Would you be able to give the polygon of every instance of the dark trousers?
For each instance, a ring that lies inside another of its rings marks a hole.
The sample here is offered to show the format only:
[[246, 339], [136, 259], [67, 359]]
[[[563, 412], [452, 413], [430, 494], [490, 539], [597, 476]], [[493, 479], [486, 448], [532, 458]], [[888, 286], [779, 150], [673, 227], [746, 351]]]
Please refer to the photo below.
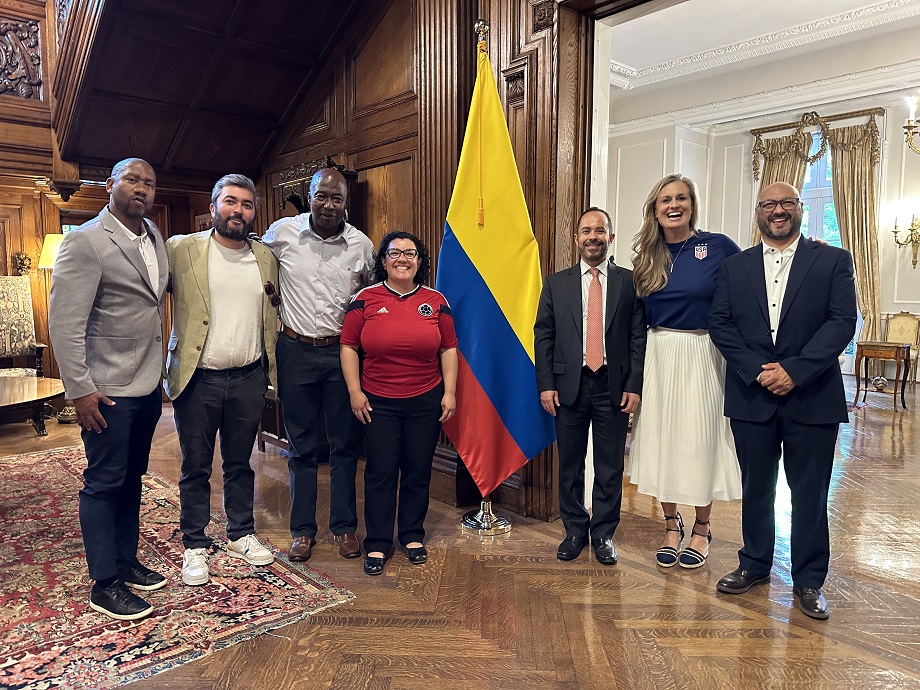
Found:
[[[398, 515], [398, 540], [401, 545], [423, 540], [425, 535], [423, 523], [428, 509], [433, 456], [440, 430], [441, 402], [445, 388], [442, 383], [430, 391], [414, 397], [401, 399], [379, 397], [371, 394], [367, 396], [372, 408], [371, 421], [364, 426], [367, 460], [365, 470], [365, 518], [367, 535], [364, 543], [366, 552], [382, 552], [387, 555], [392, 548], [394, 527]], [[397, 482], [398, 486], [398, 513], [397, 508]]]
[[156, 389], [148, 395], [140, 397], [112, 397], [115, 406], [99, 405], [107, 426], [101, 433], [84, 429], [81, 434], [87, 459], [83, 487], [79, 494], [79, 514], [90, 578], [94, 580], [104, 580], [123, 575], [136, 558], [139, 535], [139, 516], [141, 496], [141, 478], [147, 470], [152, 437], [162, 409], [160, 388]]
[[[582, 539], [590, 535], [592, 540], [612, 538], [620, 519], [625, 443], [629, 416], [613, 405], [606, 370], [596, 373], [587, 370], [583, 373], [577, 398], [572, 405], [561, 405], [557, 410], [555, 421], [559, 454], [559, 482], [560, 512], [567, 536]], [[584, 506], [584, 481], [589, 425], [593, 432], [594, 482], [592, 492], [592, 514]]]
[[259, 360], [247, 366], [223, 370], [197, 369], [183, 391], [173, 402], [174, 413], [182, 457], [181, 475], [179, 480], [180, 502], [180, 528], [183, 533], [183, 543], [186, 548], [208, 548], [212, 540], [204, 534], [210, 519], [210, 483], [216, 435], [219, 429], [223, 473], [224, 507], [227, 517], [227, 535], [230, 540], [235, 540], [254, 532], [253, 504], [255, 475], [250, 465], [251, 454], [264, 404], [264, 394], [267, 388], [266, 375]]
[[827, 510], [827, 504], [838, 424], [807, 425], [796, 422], [780, 407], [767, 422], [750, 422], [732, 419], [731, 423], [742, 475], [742, 520], [743, 546], [739, 553], [740, 567], [758, 576], [767, 575], [772, 567], [775, 536], [774, 508], [779, 464], [781, 456], [791, 495], [792, 509], [790, 543], [792, 580], [797, 587], [822, 587], [827, 574], [830, 555]]
[[325, 417], [326, 434], [330, 447], [330, 530], [336, 535], [355, 533], [357, 526], [355, 480], [356, 476], [358, 445], [355, 426], [357, 422], [350, 408], [350, 400], [341, 369], [338, 344], [318, 348], [281, 333], [276, 348], [279, 388], [278, 393], [283, 405], [285, 430], [291, 447], [288, 462], [290, 477], [291, 503], [290, 529], [292, 536], [314, 536], [317, 531], [316, 513], [318, 424], [321, 410]]

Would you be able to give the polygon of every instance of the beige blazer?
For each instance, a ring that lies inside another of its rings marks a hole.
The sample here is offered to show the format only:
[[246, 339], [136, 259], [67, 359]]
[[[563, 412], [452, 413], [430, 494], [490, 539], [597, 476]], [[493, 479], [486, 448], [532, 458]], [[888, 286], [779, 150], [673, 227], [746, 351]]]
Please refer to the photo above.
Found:
[[[168, 344], [167, 373], [164, 387], [171, 400], [177, 398], [187, 385], [199, 363], [210, 320], [210, 301], [208, 271], [208, 252], [211, 229], [194, 234], [169, 237], [166, 243], [169, 262], [173, 315], [172, 330]], [[271, 305], [269, 296], [263, 294], [262, 305], [263, 329], [263, 363], [272, 386], [277, 390], [275, 348], [278, 332], [278, 309]], [[257, 242], [250, 242], [258, 264], [263, 284], [269, 281], [278, 289], [278, 264], [271, 251]]]

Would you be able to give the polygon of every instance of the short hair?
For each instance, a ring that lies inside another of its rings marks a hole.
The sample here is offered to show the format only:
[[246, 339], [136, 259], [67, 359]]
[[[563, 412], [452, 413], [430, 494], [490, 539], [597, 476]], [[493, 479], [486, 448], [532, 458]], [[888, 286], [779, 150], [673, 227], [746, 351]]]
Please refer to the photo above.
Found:
[[333, 173], [341, 178], [345, 188], [345, 199], [347, 202], [348, 196], [348, 184], [341, 172], [334, 166], [328, 166], [319, 169], [312, 175], [309, 190], [309, 198], [312, 199], [320, 182], [324, 177], [333, 175]]
[[248, 177], [244, 175], [236, 173], [232, 173], [223, 176], [216, 182], [213, 188], [211, 198], [211, 203], [215, 205], [223, 189], [228, 186], [236, 186], [247, 190], [252, 193], [254, 202], [256, 201], [257, 196], [254, 182]]
[[578, 228], [581, 224], [581, 221], [586, 214], [592, 212], [597, 212], [601, 213], [605, 216], [607, 223], [608, 233], [613, 231], [613, 226], [611, 218], [608, 212], [600, 207], [593, 206], [584, 210], [578, 219], [578, 225], [577, 223], [576, 234]]
[[153, 170], [153, 168], [146, 160], [135, 157], [130, 157], [117, 162], [113, 167], [110, 176], [113, 179], [117, 179], [129, 165], [136, 163], [141, 163]]
[[386, 279], [385, 260], [386, 251], [393, 240], [400, 239], [408, 239], [414, 243], [418, 252], [419, 266], [414, 279], [415, 284], [427, 284], [430, 270], [430, 256], [426, 245], [416, 236], [411, 233], [403, 231], [393, 231], [383, 236], [378, 248], [375, 263], [374, 278], [375, 282], [381, 282]]

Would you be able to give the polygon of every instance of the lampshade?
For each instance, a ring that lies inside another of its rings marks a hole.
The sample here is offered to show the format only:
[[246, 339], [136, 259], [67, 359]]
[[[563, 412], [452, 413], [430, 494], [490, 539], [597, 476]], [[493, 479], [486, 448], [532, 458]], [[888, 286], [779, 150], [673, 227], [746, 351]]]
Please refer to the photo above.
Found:
[[42, 249], [38, 264], [38, 268], [43, 269], [53, 269], [57, 257], [60, 249], [61, 244], [65, 235], [54, 233], [45, 235]]

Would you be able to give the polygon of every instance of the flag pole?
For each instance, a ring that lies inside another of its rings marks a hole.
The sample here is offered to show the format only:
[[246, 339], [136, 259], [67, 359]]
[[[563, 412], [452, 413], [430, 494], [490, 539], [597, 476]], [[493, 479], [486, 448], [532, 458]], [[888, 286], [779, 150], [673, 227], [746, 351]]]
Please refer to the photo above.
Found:
[[[495, 536], [510, 532], [512, 528], [512, 522], [503, 515], [498, 515], [493, 512], [491, 500], [483, 495], [480, 509], [467, 512], [461, 519], [461, 532], [469, 534], [474, 534], [480, 536]], [[474, 26], [474, 31], [477, 35], [477, 51], [485, 51], [485, 37], [489, 30], [489, 25], [485, 20], [479, 19]], [[484, 212], [482, 194], [482, 172], [480, 167], [479, 183], [478, 216], [478, 224], [481, 228], [484, 224]], [[479, 157], [481, 167], [482, 157]]]

